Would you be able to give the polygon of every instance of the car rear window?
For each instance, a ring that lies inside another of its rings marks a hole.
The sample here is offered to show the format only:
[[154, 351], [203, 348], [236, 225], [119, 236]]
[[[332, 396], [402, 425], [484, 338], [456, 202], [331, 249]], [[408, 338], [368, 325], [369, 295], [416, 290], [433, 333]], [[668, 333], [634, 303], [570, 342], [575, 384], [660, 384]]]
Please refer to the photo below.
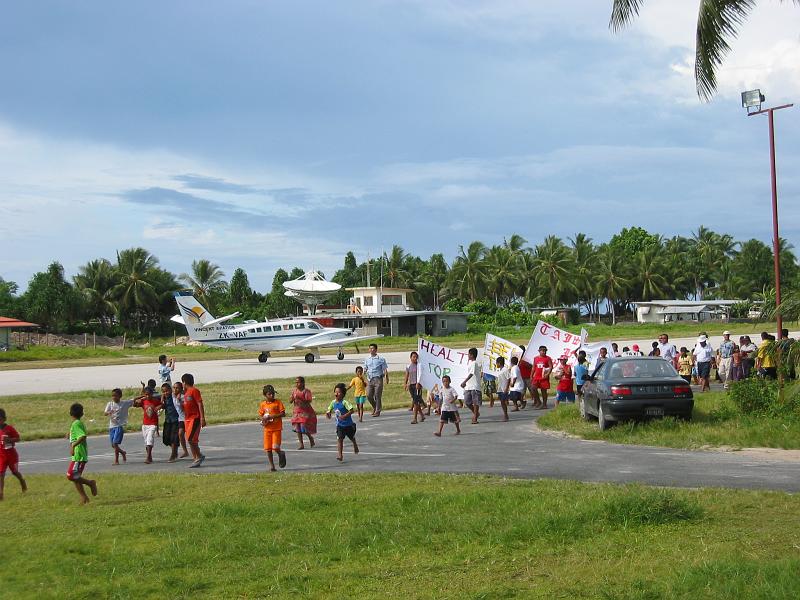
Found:
[[672, 377], [677, 374], [674, 368], [667, 362], [663, 360], [647, 360], [632, 359], [619, 361], [613, 366], [609, 375], [609, 379], [622, 378], [647, 378]]

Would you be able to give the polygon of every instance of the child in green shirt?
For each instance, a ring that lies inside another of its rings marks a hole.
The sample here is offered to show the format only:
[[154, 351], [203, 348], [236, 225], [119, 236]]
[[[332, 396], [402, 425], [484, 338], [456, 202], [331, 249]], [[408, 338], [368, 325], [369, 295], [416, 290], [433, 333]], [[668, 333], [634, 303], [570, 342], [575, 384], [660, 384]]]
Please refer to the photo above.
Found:
[[67, 471], [67, 478], [74, 483], [83, 504], [89, 503], [89, 499], [83, 486], [88, 486], [93, 496], [97, 496], [97, 486], [94, 480], [85, 479], [82, 475], [88, 458], [87, 435], [87, 430], [81, 419], [84, 413], [83, 406], [76, 402], [70, 408], [70, 415], [73, 419], [69, 433], [71, 456], [71, 461]]

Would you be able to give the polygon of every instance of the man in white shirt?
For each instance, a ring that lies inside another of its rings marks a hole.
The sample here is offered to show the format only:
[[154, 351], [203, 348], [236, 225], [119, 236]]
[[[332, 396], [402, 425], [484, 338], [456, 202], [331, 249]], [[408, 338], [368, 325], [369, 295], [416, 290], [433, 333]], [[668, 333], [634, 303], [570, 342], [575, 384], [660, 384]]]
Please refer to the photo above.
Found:
[[714, 362], [714, 351], [707, 339], [707, 335], [703, 334], [698, 338], [698, 342], [693, 351], [693, 355], [697, 366], [698, 376], [701, 387], [701, 391], [705, 392], [710, 390], [709, 379], [711, 368]]
[[660, 357], [669, 362], [677, 369], [677, 360], [678, 354], [676, 346], [670, 343], [668, 335], [665, 332], [659, 335], [657, 348], [658, 347], [660, 353]]
[[478, 353], [477, 348], [470, 348], [468, 352], [469, 359], [467, 365], [467, 376], [461, 384], [461, 386], [464, 390], [464, 403], [472, 411], [472, 424], [477, 424], [479, 416], [479, 408], [481, 404], [481, 392], [480, 388], [481, 372], [480, 365], [477, 361], [477, 357]]

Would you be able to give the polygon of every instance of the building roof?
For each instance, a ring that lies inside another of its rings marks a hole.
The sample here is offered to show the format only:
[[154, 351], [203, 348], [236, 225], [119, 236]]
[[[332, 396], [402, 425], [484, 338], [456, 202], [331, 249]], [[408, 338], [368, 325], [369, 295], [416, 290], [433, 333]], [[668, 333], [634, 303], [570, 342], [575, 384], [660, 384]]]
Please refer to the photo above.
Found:
[[391, 292], [414, 292], [414, 289], [406, 288], [385, 287], [377, 286], [373, 286], [369, 287], [349, 287], [345, 289], [348, 291], [382, 291], [382, 293]]
[[27, 322], [12, 318], [0, 316], [0, 328], [16, 329], [25, 328], [36, 328], [40, 325], [33, 323]]
[[740, 300], [723, 300], [703, 299], [701, 300], [661, 300], [634, 302], [637, 306], [666, 306], [670, 307], [687, 306], [731, 306], [740, 303]]
[[336, 314], [324, 315], [329, 318], [341, 320], [388, 318], [397, 317], [422, 316], [430, 315], [459, 316], [467, 316], [474, 313], [464, 312], [437, 310], [408, 310], [406, 311], [400, 311], [376, 313], [358, 313]]

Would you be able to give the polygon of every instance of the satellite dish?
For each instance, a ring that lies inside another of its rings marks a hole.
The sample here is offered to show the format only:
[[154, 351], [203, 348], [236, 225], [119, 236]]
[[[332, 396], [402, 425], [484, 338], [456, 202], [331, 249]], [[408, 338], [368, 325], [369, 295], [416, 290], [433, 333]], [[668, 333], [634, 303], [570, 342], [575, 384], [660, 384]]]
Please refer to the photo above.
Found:
[[321, 304], [325, 300], [341, 289], [342, 285], [325, 280], [323, 276], [316, 271], [308, 271], [300, 278], [285, 282], [281, 285], [286, 289], [285, 295], [294, 299], [299, 302], [308, 306], [310, 314], [315, 314], [317, 305]]

